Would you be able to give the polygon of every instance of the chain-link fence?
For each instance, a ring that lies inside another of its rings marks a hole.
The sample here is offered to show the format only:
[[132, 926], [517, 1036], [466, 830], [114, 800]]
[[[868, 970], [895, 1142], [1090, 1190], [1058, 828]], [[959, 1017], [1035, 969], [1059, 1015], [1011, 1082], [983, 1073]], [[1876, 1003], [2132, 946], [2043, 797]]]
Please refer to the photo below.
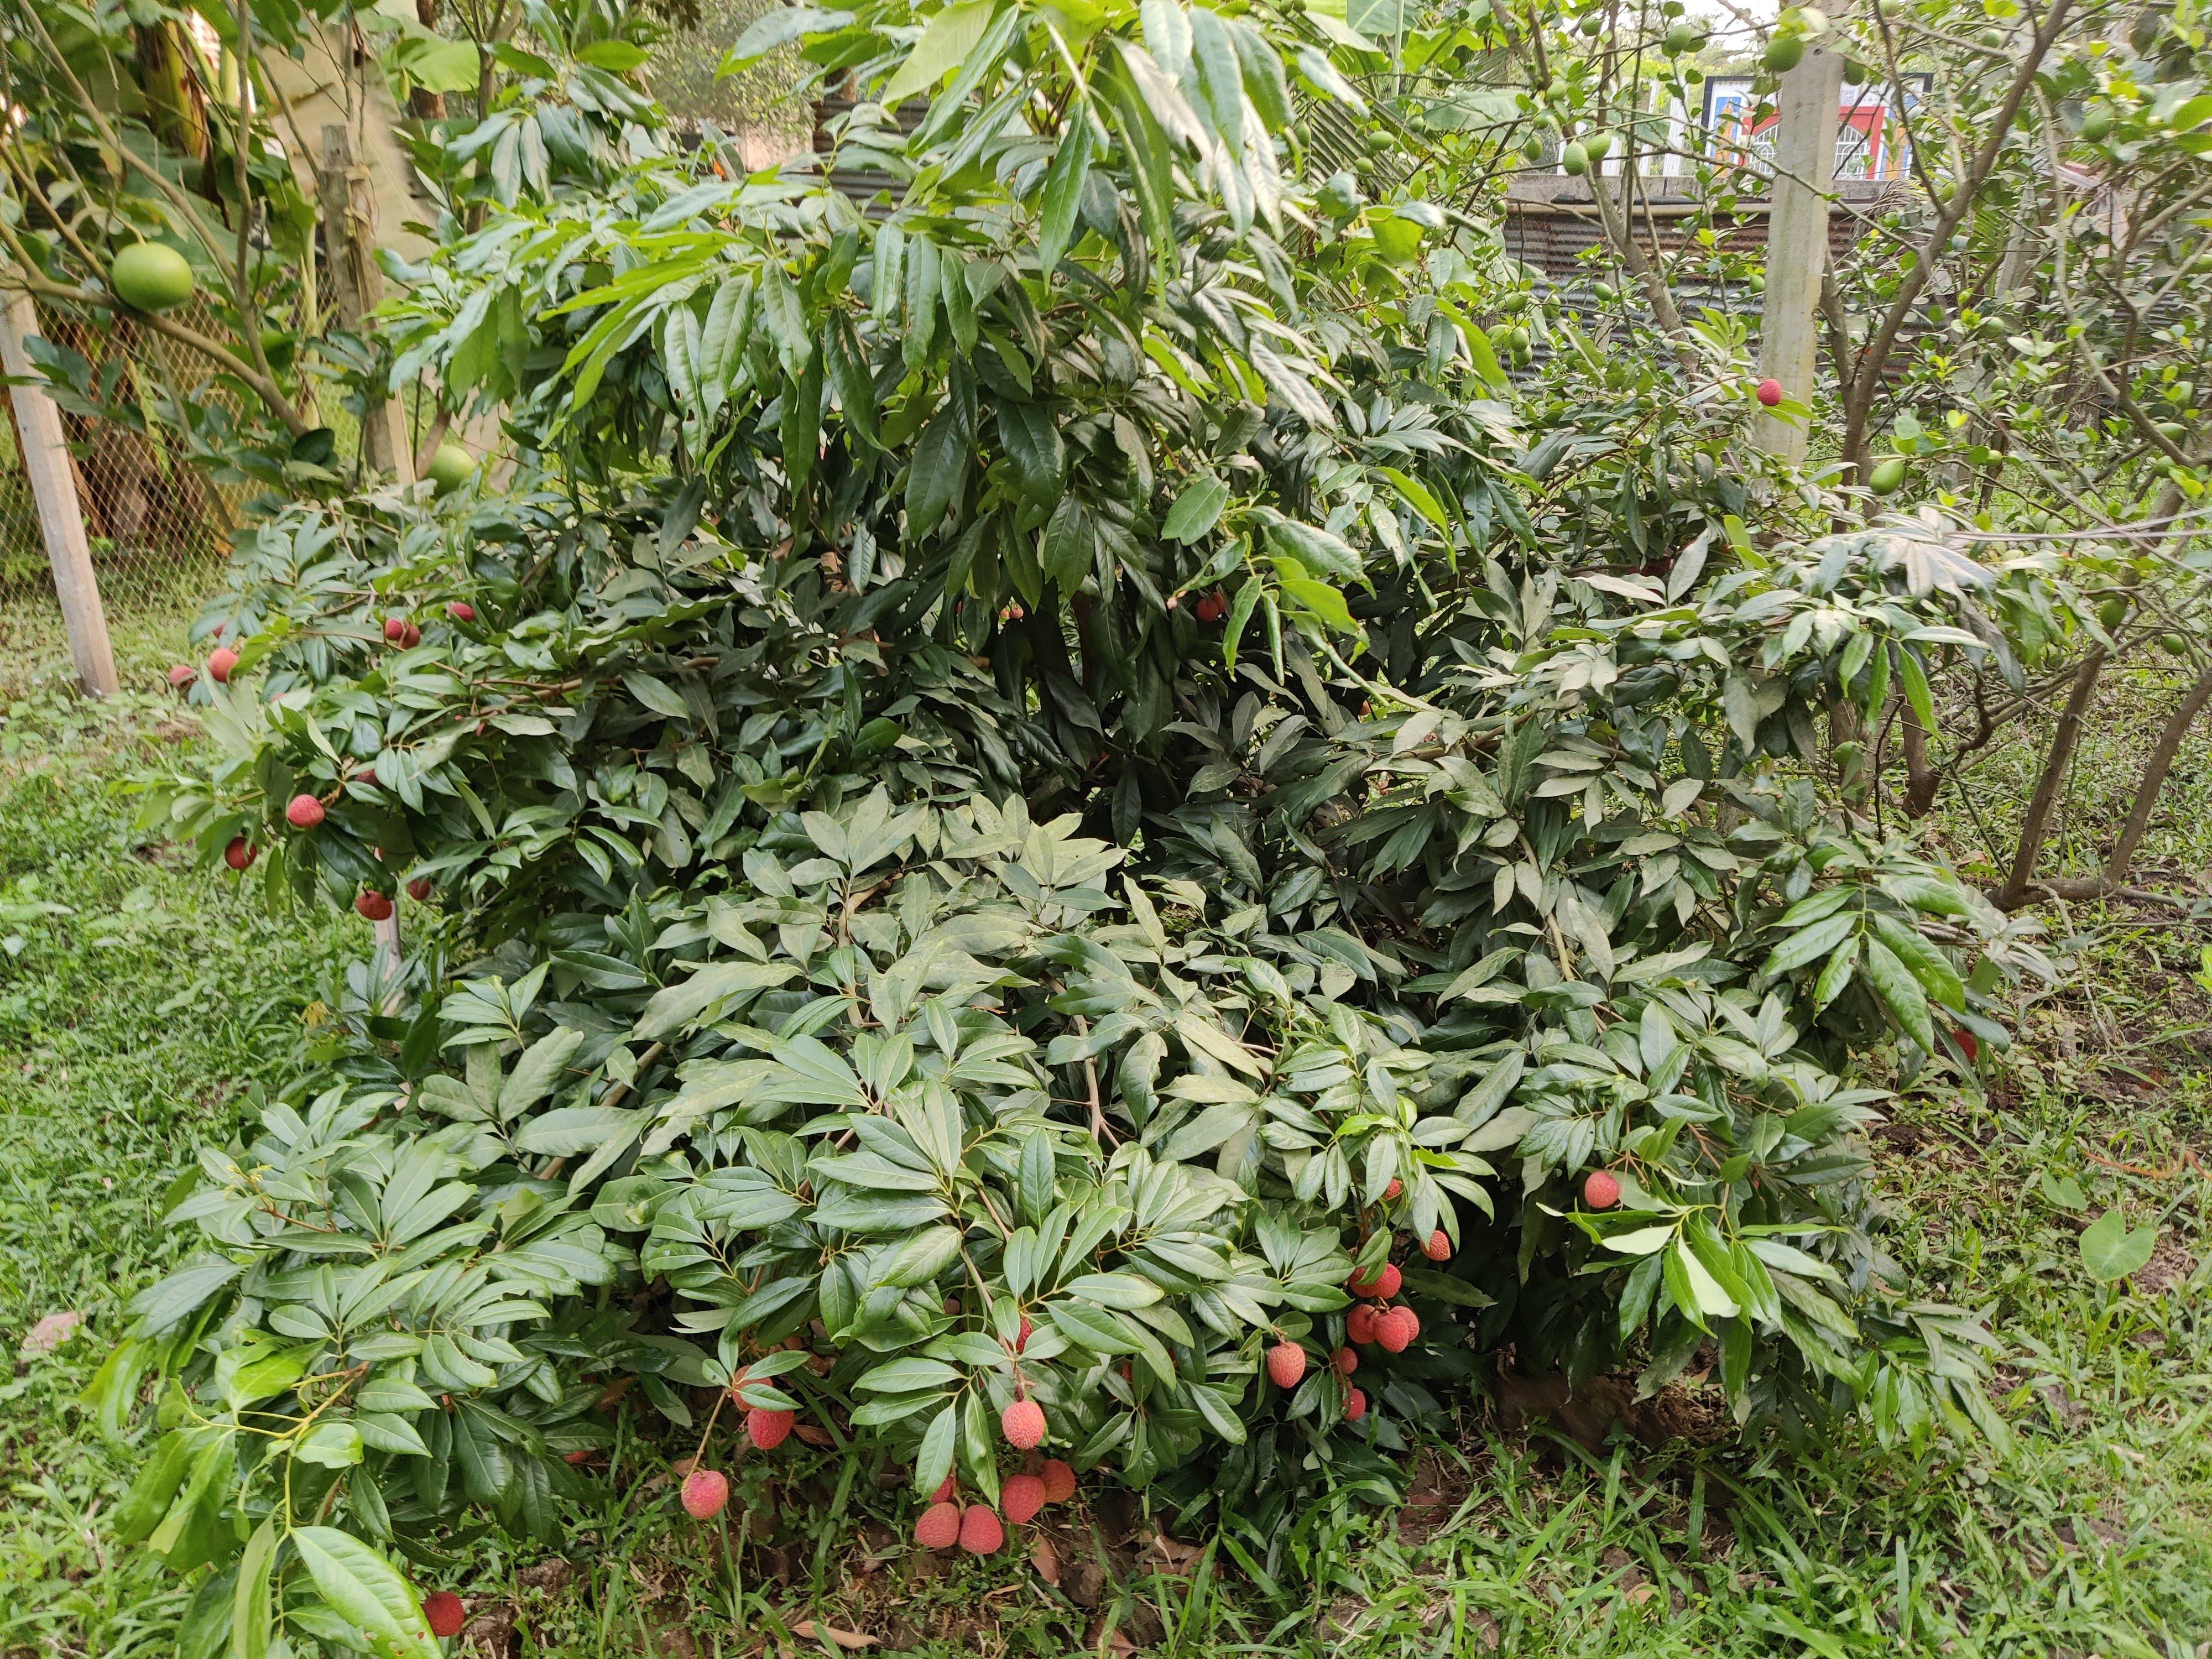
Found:
[[[216, 484], [191, 459], [171, 427], [149, 416], [143, 431], [75, 410], [63, 404], [61, 419], [101, 599], [114, 633], [149, 649], [156, 641], [180, 646], [185, 628], [218, 576], [252, 489]], [[29, 478], [12, 396], [0, 395], [8, 416], [0, 431], [0, 647], [17, 665], [35, 671], [67, 654], [67, 641]], [[48, 307], [37, 310], [39, 331], [46, 340], [85, 359], [111, 398], [147, 406], [180, 394], [209, 397], [203, 365], [160, 336], [126, 325], [99, 335]], [[203, 301], [177, 313], [178, 320], [219, 337], [223, 331]]]

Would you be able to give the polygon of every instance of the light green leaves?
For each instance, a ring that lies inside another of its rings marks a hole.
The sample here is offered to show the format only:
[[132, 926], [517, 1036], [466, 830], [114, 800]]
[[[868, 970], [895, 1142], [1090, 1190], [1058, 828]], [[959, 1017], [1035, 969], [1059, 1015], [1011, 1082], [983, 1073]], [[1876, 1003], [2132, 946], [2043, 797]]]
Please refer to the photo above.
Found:
[[965, 0], [961, 3], [947, 6], [937, 14], [881, 94], [881, 102], [892, 108], [910, 97], [927, 91], [963, 64], [980, 46], [1000, 0]]
[[1192, 480], [1177, 497], [1163, 522], [1161, 533], [1165, 538], [1191, 544], [1199, 541], [1217, 524], [1231, 496], [1226, 485], [1218, 478], [1207, 474]]
[[2130, 1231], [2121, 1207], [2116, 1205], [2106, 1211], [2079, 1235], [2078, 1245], [2084, 1267], [2095, 1280], [2110, 1283], [2127, 1277], [2147, 1266], [2155, 1249], [2158, 1231], [2154, 1224]]
[[295, 1528], [289, 1536], [325, 1602], [341, 1617], [368, 1636], [378, 1659], [441, 1659], [441, 1650], [406, 1583], [384, 1559], [353, 1535], [327, 1526]]

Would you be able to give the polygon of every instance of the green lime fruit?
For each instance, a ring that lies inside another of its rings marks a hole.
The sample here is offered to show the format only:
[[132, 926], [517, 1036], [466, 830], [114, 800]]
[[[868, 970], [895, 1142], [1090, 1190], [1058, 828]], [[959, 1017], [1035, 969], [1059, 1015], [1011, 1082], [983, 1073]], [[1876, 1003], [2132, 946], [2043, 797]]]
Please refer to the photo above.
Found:
[[2109, 634], [2118, 629], [2124, 621], [2129, 610], [2128, 601], [2118, 596], [2113, 596], [2106, 599], [2099, 605], [2096, 614], [2100, 626]]
[[1869, 70], [1866, 65], [1854, 60], [1847, 60], [1843, 70], [1843, 78], [1844, 84], [1855, 87], [1864, 84], [1869, 78]]
[[1601, 17], [1594, 14], [1582, 18], [1579, 27], [1580, 33], [1586, 38], [1595, 39], [1602, 30], [1602, 21]]
[[1531, 335], [1525, 327], [1516, 327], [1511, 331], [1509, 340], [1510, 349], [1516, 356], [1525, 356], [1531, 350]]
[[142, 242], [125, 247], [114, 258], [109, 276], [113, 292], [128, 306], [143, 313], [159, 313], [186, 303], [194, 295], [195, 281], [189, 264], [178, 251], [161, 244]]
[[1802, 61], [1806, 46], [1802, 37], [1792, 35], [1778, 35], [1769, 42], [1762, 55], [1761, 63], [1769, 72], [1782, 74], [1794, 69]]
[[457, 441], [448, 440], [441, 444], [433, 455], [426, 474], [435, 487], [437, 494], [442, 495], [458, 488], [475, 475], [478, 463], [467, 449]]
[[1386, 261], [1395, 265], [1410, 264], [1417, 258], [1423, 236], [1422, 226], [1410, 219], [1394, 215], [1372, 221], [1370, 228], [1378, 252]]
[[2159, 635], [2160, 647], [2169, 654], [2178, 657], [2186, 654], [2188, 650], [2188, 642], [2185, 635], [2178, 632], [2168, 632]]
[[1664, 52], [1670, 56], [1684, 55], [1696, 49], [1698, 43], [1698, 32], [1693, 26], [1685, 21], [1675, 23], [1668, 29], [1662, 43]]
[[1747, 290], [1753, 295], [1761, 295], [1765, 291], [1766, 280], [1763, 272], [1753, 271], [1746, 277], [1746, 284]]
[[2179, 445], [2187, 435], [2186, 428], [2179, 422], [2168, 421], [2156, 423], [2156, 429], [2168, 442]]
[[1522, 152], [1527, 161], [1534, 162], [1541, 161], [1545, 145], [1540, 137], [1532, 135], [1524, 141], [1522, 146]]
[[1525, 292], [1516, 291], [1505, 295], [1498, 302], [1498, 310], [1504, 314], [1510, 316], [1518, 315], [1526, 311], [1529, 298]]
[[1594, 161], [1601, 160], [1608, 154], [1611, 147], [1611, 137], [1609, 133], [1601, 131], [1588, 134], [1583, 141], [1583, 148], [1589, 159]]
[[1868, 482], [1869, 489], [1878, 496], [1889, 496], [1903, 486], [1905, 475], [1905, 466], [1903, 459], [1893, 457], [1880, 461], [1871, 471]]
[[1571, 142], [1563, 149], [1560, 161], [1563, 171], [1571, 176], [1582, 176], [1589, 171], [1589, 159], [1586, 147], [1580, 142]]
[[2112, 112], [2107, 108], [2093, 109], [2085, 115], [2081, 130], [2081, 137], [2086, 141], [2093, 143], [2103, 142], [2113, 130], [2115, 120]]

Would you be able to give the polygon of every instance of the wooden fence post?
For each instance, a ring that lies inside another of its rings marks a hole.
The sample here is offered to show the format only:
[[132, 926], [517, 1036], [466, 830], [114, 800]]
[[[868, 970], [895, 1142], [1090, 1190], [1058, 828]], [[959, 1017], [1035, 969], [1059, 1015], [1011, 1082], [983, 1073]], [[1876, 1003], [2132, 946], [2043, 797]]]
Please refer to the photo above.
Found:
[[[1796, 66], [1781, 76], [1777, 149], [1761, 325], [1760, 371], [1779, 383], [1787, 397], [1809, 405], [1814, 395], [1818, 341], [1817, 316], [1822, 276], [1827, 260], [1830, 202], [1832, 191], [1844, 54], [1829, 46], [1813, 45]], [[1808, 453], [1808, 426], [1762, 413], [1754, 422], [1754, 441], [1765, 451], [1800, 465]]]
[[[333, 296], [342, 325], [359, 332], [362, 319], [382, 298], [382, 276], [374, 258], [376, 246], [375, 202], [368, 171], [354, 159], [348, 128], [332, 123], [321, 128], [321, 204], [325, 249], [332, 276]], [[402, 405], [389, 397], [372, 397], [363, 414], [363, 456], [372, 471], [394, 475], [402, 485], [414, 482], [413, 456]]]
[[[30, 483], [77, 673], [87, 691], [97, 696], [112, 696], [119, 689], [118, 677], [92, 562], [70, 453], [58, 410], [50, 397], [36, 385], [18, 383], [11, 388], [25, 471]], [[0, 370], [18, 381], [38, 378], [22, 342], [39, 331], [35, 308], [27, 290], [9, 289], [0, 308]]]

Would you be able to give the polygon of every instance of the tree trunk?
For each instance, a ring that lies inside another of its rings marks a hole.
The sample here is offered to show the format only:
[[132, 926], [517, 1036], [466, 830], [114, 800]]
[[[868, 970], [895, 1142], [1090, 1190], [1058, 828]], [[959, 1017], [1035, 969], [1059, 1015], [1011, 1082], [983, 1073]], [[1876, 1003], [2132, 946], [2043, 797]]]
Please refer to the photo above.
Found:
[[2013, 910], [2026, 902], [2034, 869], [2079, 733], [2108, 653], [2096, 647], [2085, 658], [2055, 731], [2048, 755], [2022, 825], [2013, 865], [2005, 882], [1994, 898], [1999, 908]]

